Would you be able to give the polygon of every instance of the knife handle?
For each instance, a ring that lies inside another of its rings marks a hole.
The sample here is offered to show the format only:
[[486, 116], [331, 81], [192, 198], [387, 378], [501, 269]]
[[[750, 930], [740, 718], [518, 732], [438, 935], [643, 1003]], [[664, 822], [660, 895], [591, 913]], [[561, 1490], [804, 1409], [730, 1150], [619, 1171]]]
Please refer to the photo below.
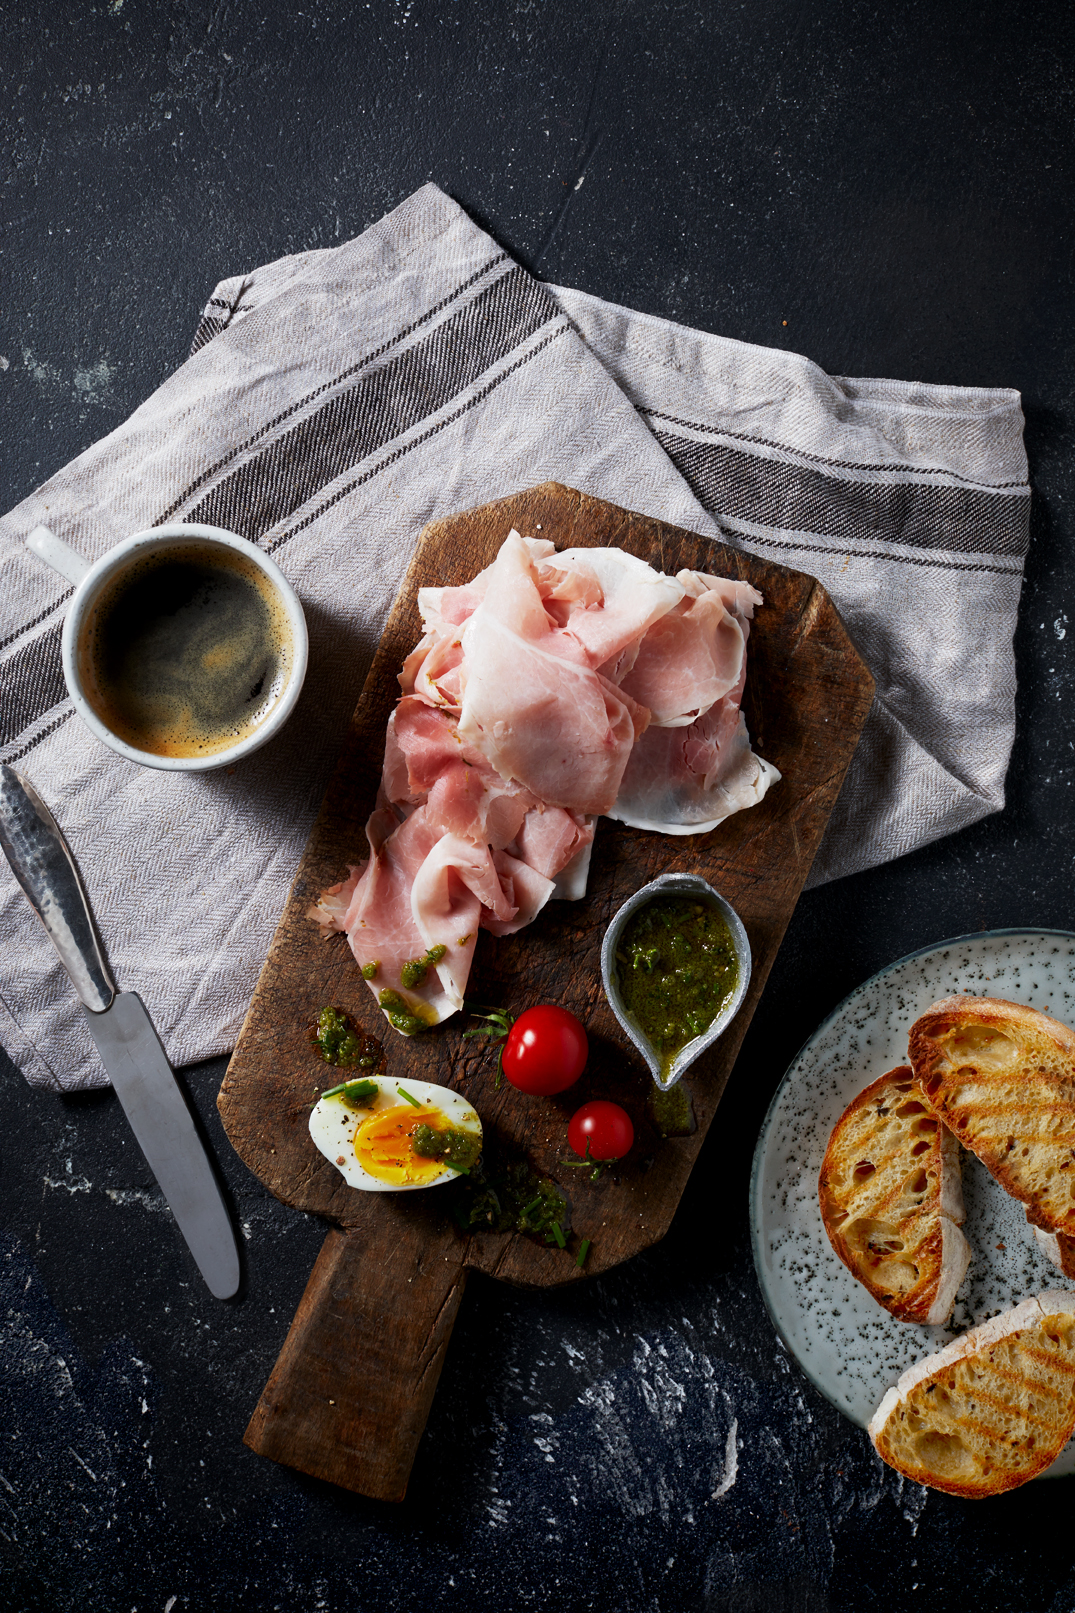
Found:
[[83, 1004], [95, 1014], [109, 1009], [116, 992], [94, 926], [91, 911], [74, 859], [54, 818], [31, 784], [7, 765], [0, 766], [0, 844], [16, 878], [42, 922]]

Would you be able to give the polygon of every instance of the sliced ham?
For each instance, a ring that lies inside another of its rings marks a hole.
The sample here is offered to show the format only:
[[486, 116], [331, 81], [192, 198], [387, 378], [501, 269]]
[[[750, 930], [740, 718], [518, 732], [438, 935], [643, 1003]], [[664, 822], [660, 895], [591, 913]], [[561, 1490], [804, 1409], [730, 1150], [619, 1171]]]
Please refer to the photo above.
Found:
[[519, 831], [516, 850], [523, 861], [548, 878], [554, 878], [573, 861], [582, 850], [593, 843], [595, 819], [560, 808], [536, 806], [526, 813]]
[[621, 691], [650, 709], [652, 726], [673, 727], [688, 726], [736, 687], [744, 670], [749, 621], [761, 596], [749, 584], [733, 583], [698, 573], [681, 572], [677, 579], [685, 588], [679, 603], [646, 631], [633, 664], [620, 681]]
[[[762, 597], [748, 584], [688, 571], [669, 578], [619, 549], [573, 549], [557, 554], [549, 540], [525, 538], [512, 531], [491, 564], [464, 586], [419, 590], [424, 635], [399, 674], [402, 696], [389, 721], [378, 806], [367, 824], [370, 858], [324, 894], [308, 914], [330, 931], [344, 932], [377, 1000], [386, 991], [404, 999], [412, 1022], [435, 1023], [461, 1008], [479, 927], [506, 936], [530, 923], [552, 897], [577, 899], [584, 894], [597, 814], [669, 834], [703, 833], [762, 796], [779, 774], [752, 752], [741, 711], [750, 618]], [[413, 982], [431, 948], [443, 953]]]
[[494, 866], [513, 910], [510, 917], [502, 918], [488, 908], [482, 914], [481, 925], [496, 936], [500, 937], [512, 934], [529, 924], [552, 896], [555, 889], [554, 881], [541, 874], [520, 858], [499, 850], [493, 853]]
[[738, 810], [757, 804], [781, 774], [752, 751], [745, 720], [739, 708], [741, 684], [687, 727], [651, 727], [632, 753], [615, 806], [609, 816], [632, 827], [675, 835], [699, 834], [710, 831]]
[[600, 587], [599, 601], [571, 613], [564, 628], [583, 648], [588, 664], [596, 669], [620, 656], [627, 647], [639, 641], [651, 626], [678, 604], [684, 593], [679, 580], [658, 572], [639, 558], [617, 548], [563, 550], [549, 565], [561, 570], [595, 577]]
[[[345, 932], [360, 968], [375, 970], [368, 983], [378, 1003], [384, 990], [396, 991], [420, 1018], [433, 1025], [461, 1008], [478, 929], [485, 910], [499, 924], [509, 925], [519, 911], [498, 872], [489, 848], [441, 831], [422, 806], [384, 836], [386, 814], [375, 813], [368, 830], [371, 858], [332, 893], [327, 893], [308, 913], [327, 929]], [[404, 968], [440, 945], [446, 949], [442, 959], [427, 968], [424, 980], [416, 985], [403, 983]], [[340, 913], [341, 901], [349, 894], [347, 910]]]
[[613, 804], [632, 746], [648, 724], [648, 713], [587, 664], [585, 648], [572, 630], [555, 627], [544, 608], [531, 555], [516, 532], [502, 546], [487, 582], [485, 596], [462, 630], [466, 674], [458, 734], [465, 743], [483, 755], [503, 778], [517, 780], [545, 803], [584, 813], [602, 814]]

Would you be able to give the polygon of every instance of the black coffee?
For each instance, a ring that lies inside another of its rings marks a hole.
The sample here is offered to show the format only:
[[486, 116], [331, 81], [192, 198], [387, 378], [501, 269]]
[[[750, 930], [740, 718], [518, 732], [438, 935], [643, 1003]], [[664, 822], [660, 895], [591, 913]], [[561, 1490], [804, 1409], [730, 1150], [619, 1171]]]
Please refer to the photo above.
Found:
[[242, 555], [222, 548], [191, 544], [150, 555], [105, 589], [90, 614], [82, 640], [80, 664], [87, 699], [108, 728], [131, 746], [159, 756], [193, 757], [227, 750], [258, 728], [275, 705], [286, 684], [292, 659], [286, 612], [267, 578]]

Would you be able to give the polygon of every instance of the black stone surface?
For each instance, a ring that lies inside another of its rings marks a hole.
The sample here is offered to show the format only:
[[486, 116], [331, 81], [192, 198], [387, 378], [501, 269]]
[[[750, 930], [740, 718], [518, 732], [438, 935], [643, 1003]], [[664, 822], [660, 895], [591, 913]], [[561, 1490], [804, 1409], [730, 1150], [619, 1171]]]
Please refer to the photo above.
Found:
[[[745, 1194], [752, 1144], [773, 1087], [806, 1034], [849, 989], [895, 957], [946, 936], [999, 925], [1075, 927], [1073, 609], [1073, 14], [1063, 5], [605, 1], [370, 0], [370, 4], [116, 0], [0, 4], [0, 136], [3, 148], [0, 326], [0, 494], [4, 509], [121, 420], [184, 358], [202, 302], [221, 276], [354, 235], [431, 177], [539, 275], [719, 333], [805, 353], [832, 372], [1021, 388], [1035, 497], [1018, 652], [1018, 731], [1005, 812], [915, 855], [803, 898], [686, 1201], [662, 1247], [566, 1297], [530, 1297], [472, 1278], [406, 1503], [394, 1509], [346, 1495], [251, 1455], [240, 1438], [302, 1291], [324, 1229], [268, 1197], [231, 1152], [214, 1113], [221, 1063], [185, 1072], [243, 1220], [247, 1279], [239, 1300], [219, 1306], [204, 1291], [110, 1093], [63, 1099], [30, 1091], [5, 1060], [0, 1076], [0, 1608], [29, 1610], [509, 1609], [798, 1613], [920, 1605], [1068, 1613], [1075, 1604], [1068, 1479], [972, 1505], [902, 1485], [786, 1358], [761, 1305], [749, 1251]], [[717, 1501], [732, 1421], [739, 1446], [736, 1481]]]

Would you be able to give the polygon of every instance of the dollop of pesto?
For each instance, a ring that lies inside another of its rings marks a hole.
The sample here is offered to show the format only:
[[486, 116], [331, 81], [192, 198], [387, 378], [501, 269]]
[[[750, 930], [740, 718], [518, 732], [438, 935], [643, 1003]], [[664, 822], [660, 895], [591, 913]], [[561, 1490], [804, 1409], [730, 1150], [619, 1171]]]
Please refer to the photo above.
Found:
[[400, 979], [403, 986], [411, 990], [423, 982], [430, 967], [440, 962], [446, 954], [448, 948], [441, 943], [428, 949], [424, 956], [408, 960], [401, 966]]
[[426, 1022], [415, 1013], [412, 1007], [398, 992], [391, 988], [384, 988], [379, 995], [379, 1005], [386, 1014], [393, 1028], [405, 1035], [411, 1035], [426, 1028]]
[[376, 1039], [367, 1035], [345, 1012], [327, 1005], [320, 1010], [311, 1032], [311, 1038], [319, 1054], [327, 1063], [340, 1067], [356, 1067], [365, 1070], [376, 1070], [383, 1064], [383, 1049]]
[[411, 1145], [414, 1154], [429, 1158], [443, 1158], [446, 1164], [461, 1172], [468, 1172], [477, 1162], [481, 1152], [481, 1138], [475, 1133], [457, 1129], [439, 1129], [421, 1122], [413, 1129]]
[[617, 978], [625, 1008], [658, 1053], [670, 1061], [677, 1051], [708, 1028], [737, 986], [738, 961], [727, 924], [719, 911], [704, 901], [688, 897], [655, 897], [633, 913], [622, 931], [616, 953]]

